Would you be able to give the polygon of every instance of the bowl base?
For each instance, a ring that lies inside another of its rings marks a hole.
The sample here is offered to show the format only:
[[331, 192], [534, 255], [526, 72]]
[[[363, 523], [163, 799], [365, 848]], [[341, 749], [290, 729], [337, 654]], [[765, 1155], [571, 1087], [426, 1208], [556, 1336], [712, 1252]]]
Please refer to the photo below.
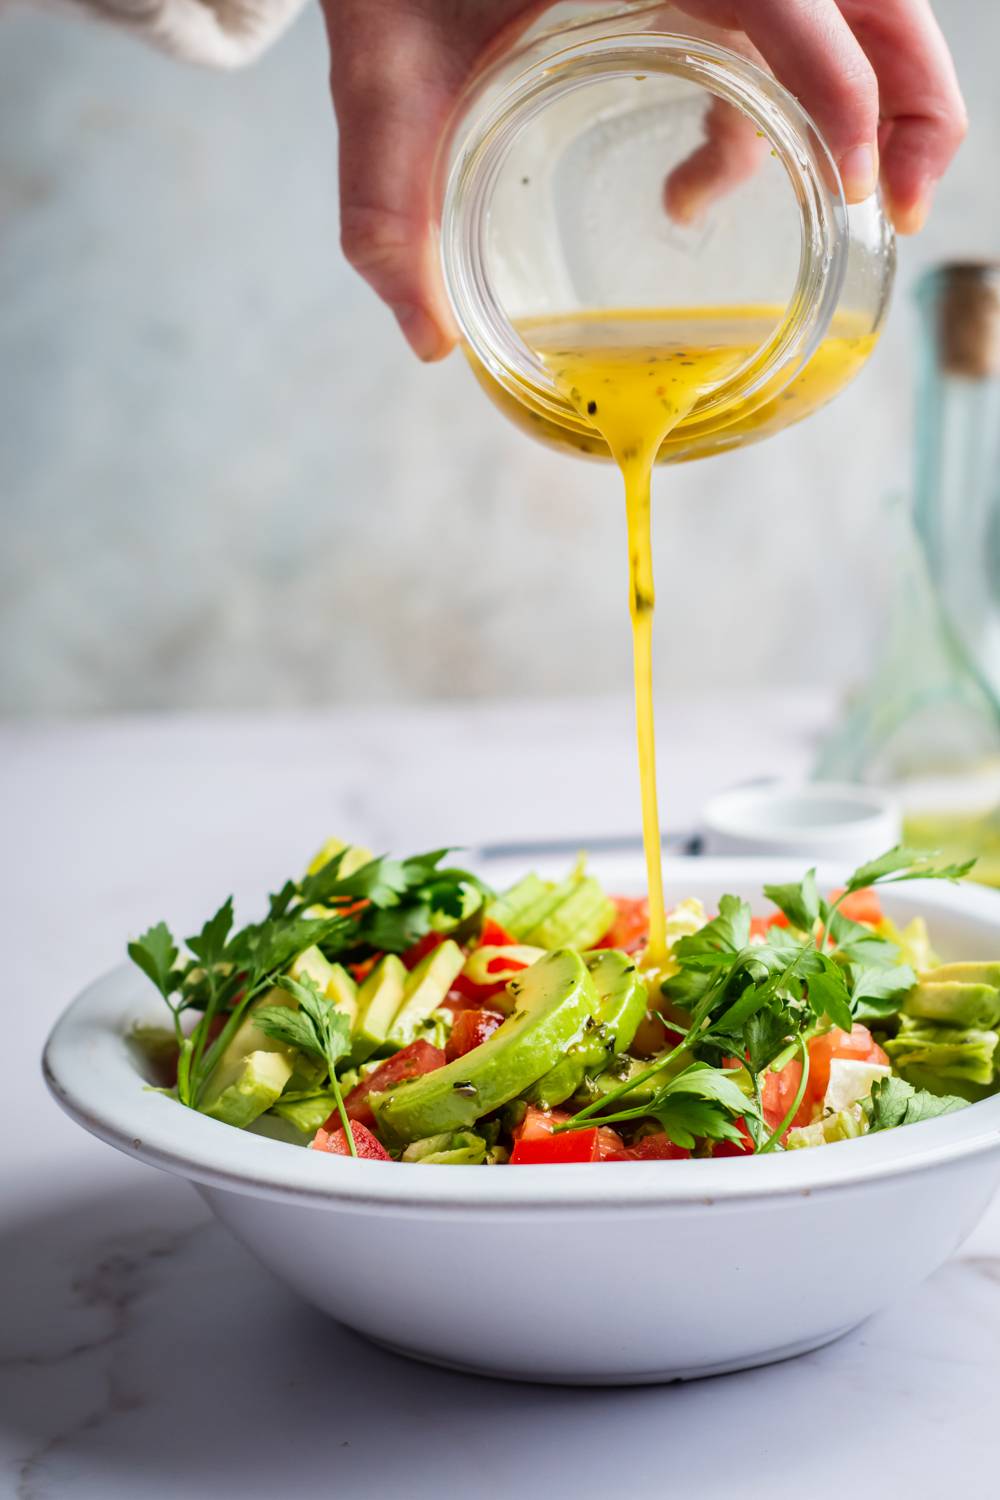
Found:
[[663, 1369], [630, 1371], [568, 1372], [511, 1369], [462, 1361], [405, 1346], [370, 1335], [351, 1325], [351, 1331], [388, 1352], [419, 1362], [465, 1374], [520, 1383], [577, 1386], [622, 1386], [678, 1383], [746, 1370], [775, 1363], [814, 1351], [836, 1341], [861, 1324], [855, 1322], [805, 1339], [735, 1359], [700, 1365], [671, 1366]]

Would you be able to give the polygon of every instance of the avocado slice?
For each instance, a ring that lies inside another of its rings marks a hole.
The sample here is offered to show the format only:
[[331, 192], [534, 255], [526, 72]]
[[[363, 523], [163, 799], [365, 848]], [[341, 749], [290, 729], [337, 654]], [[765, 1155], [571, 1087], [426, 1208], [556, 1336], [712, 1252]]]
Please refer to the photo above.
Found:
[[444, 1000], [465, 963], [465, 956], [461, 948], [449, 938], [426, 954], [406, 978], [402, 1002], [392, 1022], [387, 1041], [402, 1047], [414, 1039], [421, 1025]]
[[[203, 1086], [198, 1101], [198, 1109], [220, 1119], [215, 1103], [238, 1081], [248, 1057], [272, 1052], [283, 1057], [290, 1063], [286, 1083], [297, 1066], [304, 1064], [307, 1076], [309, 1060], [294, 1047], [269, 1036], [257, 1027], [254, 1018], [257, 1011], [266, 1006], [284, 1006], [290, 1009], [296, 1009], [296, 1000], [286, 991], [276, 986], [260, 996], [250, 1004]], [[250, 1121], [270, 1106], [274, 1098], [262, 1103], [256, 1113], [249, 1116]], [[245, 1106], [240, 1106], [238, 1112], [243, 1113]]]
[[605, 1064], [610, 1052], [624, 1051], [631, 1042], [646, 1011], [647, 992], [632, 959], [618, 950], [606, 950], [585, 955], [585, 963], [593, 978], [598, 996], [597, 1024], [569, 1049], [564, 1057], [526, 1092], [526, 1100], [545, 1109], [554, 1108], [573, 1095], [582, 1085], [587, 1074], [595, 1072]]
[[242, 1056], [238, 1066], [221, 1088], [211, 1094], [207, 1101], [199, 1104], [200, 1111], [227, 1124], [242, 1127], [248, 1126], [275, 1103], [293, 1074], [295, 1061], [284, 1052], [258, 1050]]
[[619, 950], [607, 949], [586, 954], [585, 962], [593, 977], [600, 1001], [599, 1019], [612, 1031], [612, 1050], [622, 1052], [629, 1047], [646, 1012], [647, 991], [633, 959]]
[[495, 898], [486, 909], [485, 916], [495, 921], [514, 937], [520, 938], [538, 919], [535, 913], [540, 910], [550, 894], [551, 885], [532, 872], [525, 876], [507, 891]]
[[385, 1044], [390, 1028], [402, 1002], [408, 973], [398, 955], [389, 954], [379, 961], [361, 985], [357, 995], [357, 1007], [352, 1030], [352, 1046], [351, 1061], [356, 1064], [364, 1061]]
[[939, 965], [919, 975], [920, 982], [954, 982], [986, 985], [995, 988], [1000, 988], [1000, 961], [964, 961]]
[[517, 1096], [555, 1065], [567, 1048], [582, 1036], [587, 1020], [596, 1015], [599, 1002], [593, 979], [579, 955], [567, 949], [545, 956], [510, 984], [519, 1007], [491, 1036], [471, 1052], [437, 1070], [371, 1098], [375, 1114], [388, 1135], [404, 1143], [440, 1133], [472, 1126], [477, 1120]]
[[922, 980], [906, 998], [903, 1007], [904, 1014], [925, 1020], [978, 1029], [991, 1029], [1000, 1021], [1000, 990], [988, 984], [953, 980], [939, 980], [935, 978]]
[[307, 874], [311, 875], [316, 873], [326, 865], [336, 854], [344, 853], [338, 869], [338, 875], [345, 878], [372, 861], [373, 853], [365, 847], [349, 845], [337, 838], [333, 837], [326, 840], [311, 860], [307, 868]]
[[405, 1149], [401, 1159], [407, 1163], [479, 1165], [485, 1161], [487, 1150], [486, 1140], [472, 1131], [446, 1132], [414, 1142]]
[[575, 880], [572, 888], [563, 898], [528, 934], [528, 942], [549, 949], [570, 946], [583, 950], [593, 947], [609, 930], [615, 918], [615, 908], [598, 881], [593, 876]]

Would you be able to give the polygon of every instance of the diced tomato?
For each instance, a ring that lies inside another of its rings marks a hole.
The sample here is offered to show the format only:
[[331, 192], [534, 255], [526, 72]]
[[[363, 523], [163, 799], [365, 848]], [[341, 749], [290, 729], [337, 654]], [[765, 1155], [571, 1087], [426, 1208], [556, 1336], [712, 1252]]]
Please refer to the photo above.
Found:
[[610, 1161], [620, 1159], [623, 1149], [623, 1142], [620, 1136], [611, 1127], [602, 1126], [598, 1128], [598, 1161]]
[[450, 1062], [468, 1053], [485, 1041], [501, 1025], [505, 1018], [500, 1011], [484, 1009], [471, 1009], [463, 1012], [456, 1018], [445, 1051], [446, 1060]]
[[635, 1161], [658, 1160], [676, 1160], [689, 1158], [691, 1154], [690, 1150], [678, 1146], [664, 1133], [655, 1133], [646, 1136], [623, 1152], [623, 1159]]
[[550, 1136], [554, 1125], [564, 1123], [571, 1117], [568, 1112], [560, 1110], [546, 1111], [530, 1104], [521, 1123], [513, 1132], [516, 1141], [532, 1141]]
[[412, 970], [428, 954], [445, 941], [445, 935], [435, 931], [429, 931], [408, 949], [401, 954], [401, 959], [406, 968]]
[[514, 1131], [515, 1145], [510, 1164], [554, 1164], [570, 1162], [620, 1160], [623, 1156], [623, 1141], [611, 1127], [595, 1126], [553, 1135], [553, 1126], [566, 1123], [571, 1117], [565, 1110], [545, 1111], [530, 1105], [522, 1122]]
[[[877, 891], [870, 887], [847, 894], [839, 907], [839, 912], [852, 921], [873, 926], [877, 926], [883, 919], [883, 912]], [[830, 892], [829, 899], [831, 904], [841, 896], [843, 889], [836, 889]]]
[[[829, 1082], [831, 1060], [837, 1057], [887, 1066], [889, 1058], [875, 1042], [867, 1028], [856, 1022], [849, 1035], [837, 1026], [808, 1042], [810, 1068], [803, 1100], [792, 1121], [796, 1126], [810, 1123], [817, 1108], [824, 1098]], [[772, 1129], [778, 1125], [791, 1106], [799, 1087], [802, 1070], [800, 1061], [795, 1057], [779, 1073], [766, 1072], [762, 1093], [765, 1120]]]
[[[445, 1052], [422, 1039], [413, 1042], [385, 1061], [346, 1095], [344, 1102], [348, 1117], [367, 1126], [374, 1124], [375, 1117], [369, 1102], [369, 1095], [383, 1092], [394, 1085], [436, 1070], [446, 1064]], [[334, 1111], [327, 1120], [324, 1128], [335, 1128], [340, 1115]]]
[[497, 922], [490, 918], [486, 918], [483, 922], [477, 945], [481, 947], [502, 947], [518, 945], [518, 938], [510, 933]]
[[596, 946], [600, 948], [614, 948], [630, 953], [638, 952], [647, 943], [649, 928], [649, 910], [648, 899], [612, 895], [611, 899], [616, 908], [616, 915], [612, 926]]
[[753, 1153], [753, 1140], [743, 1119], [738, 1119], [735, 1123], [740, 1132], [741, 1138], [739, 1143], [726, 1140], [713, 1142], [712, 1157], [726, 1157], [743, 1156]]
[[[371, 1131], [362, 1123], [355, 1121], [352, 1125], [352, 1133], [358, 1158], [372, 1160], [391, 1160], [390, 1155]], [[346, 1156], [351, 1155], [344, 1128], [340, 1127], [329, 1132], [324, 1126], [318, 1130], [311, 1144], [311, 1149]]]
[[563, 1164], [593, 1162], [618, 1158], [622, 1151], [622, 1140], [610, 1128], [593, 1126], [556, 1135], [550, 1130], [517, 1140], [510, 1160], [512, 1165], [539, 1164]]
[[807, 1099], [814, 1103], [821, 1102], [826, 1093], [830, 1075], [830, 1065], [833, 1058], [841, 1058], [887, 1066], [890, 1061], [883, 1050], [874, 1040], [869, 1030], [859, 1023], [855, 1023], [849, 1035], [835, 1026], [828, 1032], [813, 1039], [808, 1045], [810, 1061], [810, 1073], [807, 1085]]
[[775, 926], [788, 927], [789, 921], [786, 915], [780, 910], [768, 915], [751, 918], [750, 937], [766, 937], [770, 929]]
[[368, 976], [376, 964], [383, 955], [379, 954], [374, 954], [368, 959], [352, 965], [350, 965], [350, 971], [356, 983], [361, 984]]

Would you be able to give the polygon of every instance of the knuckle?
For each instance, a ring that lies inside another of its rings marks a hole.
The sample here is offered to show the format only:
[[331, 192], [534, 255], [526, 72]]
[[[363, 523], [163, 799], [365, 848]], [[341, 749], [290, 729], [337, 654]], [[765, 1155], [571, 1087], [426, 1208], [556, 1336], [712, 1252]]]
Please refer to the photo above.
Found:
[[347, 203], [341, 209], [340, 240], [344, 256], [355, 269], [364, 274], [375, 274], [389, 269], [412, 245], [413, 227], [405, 217], [384, 207]]

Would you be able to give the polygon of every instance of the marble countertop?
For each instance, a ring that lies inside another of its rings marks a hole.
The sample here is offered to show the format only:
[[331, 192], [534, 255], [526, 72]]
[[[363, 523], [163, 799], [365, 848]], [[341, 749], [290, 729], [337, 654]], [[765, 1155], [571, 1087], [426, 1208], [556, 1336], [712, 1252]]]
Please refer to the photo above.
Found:
[[[189, 1186], [131, 1162], [79, 1131], [46, 1097], [36, 1061], [49, 1024], [78, 987], [119, 960], [125, 935], [163, 914], [183, 931], [226, 889], [251, 904], [324, 835], [338, 830], [379, 847], [625, 835], [637, 826], [627, 704], [609, 702], [347, 712], [320, 717], [148, 719], [0, 730], [6, 980], [0, 1002], [9, 1059], [0, 1096], [0, 1495], [26, 1500], [196, 1500], [326, 1494], [353, 1500], [388, 1496], [490, 1500], [529, 1494], [588, 1500], [612, 1496], [829, 1496], [878, 1491], [910, 1499], [997, 1493], [996, 1389], [1000, 1363], [1000, 1204], [954, 1260], [895, 1307], [831, 1347], [780, 1366], [676, 1387], [579, 1390], [498, 1384], [417, 1366], [373, 1348], [292, 1299], [214, 1222]], [[828, 706], [820, 699], [685, 704], [663, 714], [665, 807], [674, 828], [690, 828], [707, 793], [740, 777], [805, 769]], [[651, 1273], [672, 1275], [669, 1245], [645, 1246]]]

